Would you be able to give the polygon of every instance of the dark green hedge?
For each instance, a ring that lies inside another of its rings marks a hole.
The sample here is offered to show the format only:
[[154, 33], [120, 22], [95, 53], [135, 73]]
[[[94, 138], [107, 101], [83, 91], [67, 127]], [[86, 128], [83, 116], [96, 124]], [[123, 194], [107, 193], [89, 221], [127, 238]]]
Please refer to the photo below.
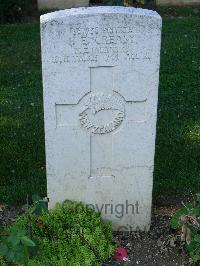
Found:
[[27, 15], [34, 9], [36, 5], [36, 1], [32, 0], [0, 0], [0, 23], [11, 23], [22, 22]]

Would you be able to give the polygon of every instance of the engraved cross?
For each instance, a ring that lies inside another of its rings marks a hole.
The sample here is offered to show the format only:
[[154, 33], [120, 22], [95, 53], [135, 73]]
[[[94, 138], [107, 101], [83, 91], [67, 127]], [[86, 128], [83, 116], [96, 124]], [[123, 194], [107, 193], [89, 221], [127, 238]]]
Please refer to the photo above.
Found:
[[90, 91], [79, 100], [78, 104], [56, 104], [56, 114], [57, 126], [69, 126], [78, 128], [79, 131], [82, 130], [86, 131], [90, 140], [90, 169], [89, 178], [95, 178], [99, 177], [104, 178], [114, 177], [112, 168], [113, 152], [113, 131], [117, 130], [123, 122], [124, 118], [128, 114], [128, 123], [132, 122], [132, 119], [130, 115], [136, 111], [135, 107], [137, 102], [131, 101], [126, 101], [119, 93], [115, 91], [114, 84], [114, 67], [97, 67], [93, 68], [90, 68]]

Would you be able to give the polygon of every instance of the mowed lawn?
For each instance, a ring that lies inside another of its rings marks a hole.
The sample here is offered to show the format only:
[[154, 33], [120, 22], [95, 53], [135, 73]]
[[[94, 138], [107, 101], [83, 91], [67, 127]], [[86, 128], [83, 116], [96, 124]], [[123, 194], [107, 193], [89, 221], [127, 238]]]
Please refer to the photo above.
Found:
[[[0, 125], [0, 202], [5, 202], [11, 204], [20, 204], [26, 201], [27, 196], [35, 193], [46, 196], [45, 159], [42, 90], [41, 60], [40, 55], [40, 41], [39, 24], [25, 24], [23, 25], [10, 25], [0, 26], [0, 108], [1, 112]], [[173, 198], [177, 195], [186, 195], [200, 191], [200, 18], [182, 18], [164, 19], [163, 23], [160, 78], [158, 115], [157, 136], [154, 179], [154, 200], [170, 197]]]

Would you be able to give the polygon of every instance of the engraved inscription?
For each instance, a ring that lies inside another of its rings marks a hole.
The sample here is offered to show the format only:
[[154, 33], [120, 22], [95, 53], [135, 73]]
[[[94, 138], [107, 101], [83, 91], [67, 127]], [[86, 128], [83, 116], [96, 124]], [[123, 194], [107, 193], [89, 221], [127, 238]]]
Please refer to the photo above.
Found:
[[78, 25], [72, 25], [70, 28], [71, 36], [71, 45], [76, 46], [81, 41], [82, 46], [88, 46], [96, 44], [99, 45], [115, 44], [113, 45], [132, 43], [133, 41], [134, 36], [133, 31], [133, 27], [127, 26], [126, 28], [125, 26], [121, 27], [120, 26], [116, 27], [108, 25], [103, 25], [102, 27], [98, 26], [92, 27], [87, 27], [80, 24], [76, 24]]
[[104, 134], [109, 133], [113, 131], [120, 126], [124, 119], [125, 115], [125, 111], [123, 98], [116, 92], [113, 92], [108, 94], [104, 93], [90, 93], [84, 100], [82, 110], [79, 114], [79, 120], [81, 125], [92, 133], [95, 134]]
[[97, 26], [86, 26], [83, 24], [75, 24], [71, 25], [70, 30], [70, 38], [69, 42], [71, 47], [74, 51], [74, 54], [69, 56], [68, 60], [72, 62], [98, 62], [99, 58], [103, 56], [105, 61], [109, 61], [116, 62], [120, 59], [131, 61], [137, 59], [150, 59], [150, 55], [143, 50], [142, 56], [138, 53], [138, 49], [130, 49], [131, 46], [136, 45], [136, 33], [134, 27], [127, 25], [120, 26], [116, 26], [105, 23], [101, 25]]
[[87, 113], [81, 113], [79, 116], [80, 121], [82, 126], [86, 128], [87, 129], [91, 129], [91, 132], [95, 134], [103, 134], [111, 132], [119, 126], [122, 122], [124, 118], [124, 113], [120, 112], [119, 111], [114, 119], [114, 120], [104, 125], [96, 125], [91, 122], [88, 117]]
[[110, 62], [114, 63], [120, 60], [130, 61], [137, 60], [151, 60], [152, 54], [150, 49], [136, 49], [137, 43], [140, 38], [140, 33], [135, 31], [134, 27], [123, 25], [125, 26], [115, 26], [104, 22], [102, 25], [84, 25], [84, 23], [80, 24], [70, 24], [70, 36], [68, 41], [69, 49], [62, 54], [62, 57], [57, 56], [53, 56], [52, 59], [53, 63], [79, 63], [84, 62], [96, 63], [102, 60], [104, 62]]

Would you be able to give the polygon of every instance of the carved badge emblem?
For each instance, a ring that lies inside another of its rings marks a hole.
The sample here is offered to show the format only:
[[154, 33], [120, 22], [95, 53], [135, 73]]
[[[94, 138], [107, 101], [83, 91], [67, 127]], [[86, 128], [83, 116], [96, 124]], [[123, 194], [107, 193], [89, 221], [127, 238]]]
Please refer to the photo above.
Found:
[[104, 134], [109, 133], [113, 131], [119, 127], [122, 123], [124, 119], [125, 115], [124, 100], [122, 96], [116, 92], [113, 91], [112, 93], [107, 93], [91, 92], [87, 95], [82, 98], [81, 103], [81, 107], [82, 105], [81, 111], [79, 114], [79, 119], [81, 126], [94, 134]]

